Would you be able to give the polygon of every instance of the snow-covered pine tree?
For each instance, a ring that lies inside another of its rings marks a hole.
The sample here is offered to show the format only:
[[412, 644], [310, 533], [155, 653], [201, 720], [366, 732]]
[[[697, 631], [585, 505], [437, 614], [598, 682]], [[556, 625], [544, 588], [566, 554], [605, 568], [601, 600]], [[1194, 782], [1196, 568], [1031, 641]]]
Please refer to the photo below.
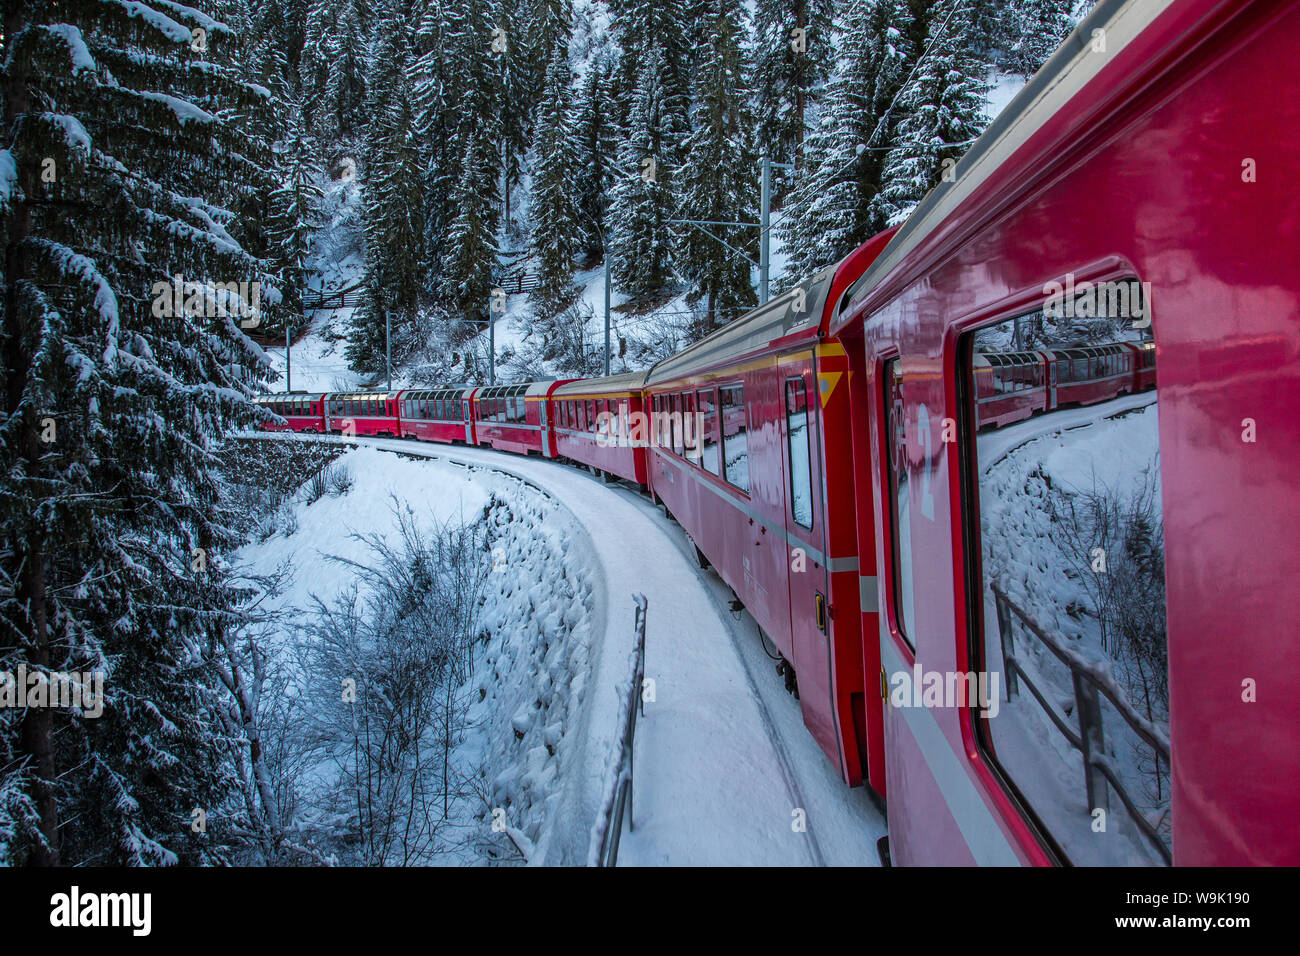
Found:
[[330, 135], [332, 128], [329, 112], [325, 105], [325, 94], [328, 87], [331, 62], [331, 50], [343, 0], [307, 0], [303, 44], [297, 67], [303, 97], [308, 129], [319, 138]]
[[[755, 222], [758, 216], [754, 156], [748, 145], [750, 117], [747, 105], [749, 73], [744, 55], [744, 12], [738, 0], [705, 0], [701, 7], [703, 44], [700, 51], [694, 90], [693, 131], [686, 145], [687, 158], [678, 178], [680, 193], [679, 218], [723, 222]], [[749, 262], [737, 250], [752, 253], [756, 248], [754, 229], [709, 224], [701, 227], [684, 226], [679, 248], [678, 272], [690, 282], [688, 305], [705, 304], [704, 316], [696, 331], [699, 338], [756, 303]]]
[[796, 182], [784, 206], [785, 219], [780, 231], [786, 243], [789, 265], [779, 285], [787, 286], [842, 258], [885, 225], [870, 204], [879, 187], [884, 145], [888, 144], [894, 128], [889, 108], [914, 62], [914, 51], [907, 38], [914, 28], [908, 0], [840, 0], [839, 58], [826, 90], [821, 121], [807, 137], [803, 164], [796, 171]]
[[871, 204], [876, 220], [891, 223], [900, 221], [943, 176], [956, 179], [956, 163], [987, 125], [985, 65], [972, 51], [975, 45], [963, 0], [943, 0], [932, 12], [928, 44], [913, 75], [898, 96], [896, 109], [899, 117], [894, 135], [895, 147], [886, 155], [879, 192]]
[[277, 158], [276, 176], [278, 181], [269, 198], [266, 231], [269, 248], [269, 270], [279, 277], [283, 294], [281, 313], [292, 321], [302, 316], [301, 291], [305, 282], [312, 235], [320, 225], [318, 218], [323, 193], [319, 183], [323, 173], [317, 162], [318, 146], [306, 130], [300, 102], [290, 104], [288, 127]]
[[[263, 302], [278, 295], [258, 263], [231, 238], [225, 200], [235, 182], [258, 172], [255, 145], [222, 118], [257, 95], [222, 49], [236, 38], [202, 11], [165, 0], [61, 5], [15, 0], [4, 9], [4, 122], [0, 142], [0, 214], [4, 231], [2, 404], [0, 431], [0, 667], [103, 674], [103, 710], [38, 707], [0, 712], [1, 834], [9, 834], [0, 858], [12, 863], [83, 865], [210, 863], [228, 859], [226, 745], [214, 717], [215, 685], [207, 665], [212, 638], [236, 603], [219, 557], [238, 540], [223, 520], [225, 486], [213, 467], [213, 445], [228, 426], [254, 420], [238, 372], [265, 370], [265, 357], [240, 329], [241, 315], [211, 314], [239, 293], [216, 293], [211, 282], [259, 282]], [[176, 302], [172, 276], [194, 285]], [[196, 809], [206, 813], [206, 833], [192, 830]]]
[[418, 137], [415, 99], [410, 71], [416, 61], [411, 44], [411, 24], [399, 0], [387, 0], [377, 8], [375, 54], [366, 84], [370, 92], [367, 102], [368, 125], [364, 142], [366, 269], [362, 301], [354, 313], [346, 353], [353, 370], [375, 374], [384, 370], [386, 362], [386, 334], [392, 334], [391, 351], [395, 362], [420, 344], [417, 340], [417, 321], [424, 285], [424, 169]]
[[575, 108], [574, 135], [576, 148], [574, 177], [579, 224], [582, 235], [580, 255], [588, 265], [603, 257], [605, 251], [606, 211], [612, 186], [617, 147], [616, 132], [612, 122], [613, 104], [610, 92], [614, 64], [608, 57], [599, 57], [589, 65]]
[[634, 298], [655, 298], [673, 290], [678, 282], [672, 267], [674, 240], [669, 220], [677, 213], [672, 180], [684, 159], [684, 143], [690, 131], [688, 61], [683, 0], [625, 0], [626, 15], [620, 17], [620, 40], [623, 52], [619, 71], [627, 78], [628, 118], [618, 153], [608, 235], [614, 257], [612, 268], [615, 285]]
[[1071, 16], [1074, 0], [1017, 0], [1003, 12], [1005, 29], [1011, 44], [1008, 54], [1008, 69], [1028, 77], [1036, 73], [1067, 36], [1075, 22]]
[[502, 94], [502, 108], [499, 118], [500, 140], [501, 189], [504, 219], [508, 235], [513, 231], [515, 191], [523, 174], [546, 63], [536, 64], [529, 31], [537, 26], [529, 18], [531, 7], [527, 0], [496, 0], [492, 7], [493, 41], [490, 52]]
[[834, 0], [758, 0], [755, 4], [752, 83], [755, 99], [757, 151], [778, 162], [793, 163], [798, 158], [807, 129], [812, 101], [829, 76], [835, 61], [832, 31]]
[[427, 236], [427, 256], [438, 261], [439, 273], [433, 288], [436, 305], [444, 314], [472, 321], [485, 321], [498, 255], [497, 235], [501, 212], [501, 114], [510, 107], [503, 103], [500, 65], [491, 55], [492, 26], [484, 6], [476, 0], [445, 0], [443, 97], [448, 106], [445, 161], [430, 169], [427, 178], [431, 208], [436, 204]]
[[366, 77], [370, 69], [368, 47], [373, 28], [374, 13], [368, 0], [346, 0], [337, 8], [337, 13], [324, 47], [326, 77], [319, 109], [321, 123], [316, 132], [326, 141], [348, 138], [364, 129], [366, 118], [365, 106], [367, 95]]
[[534, 156], [531, 247], [540, 282], [531, 295], [541, 319], [548, 319], [572, 303], [577, 291], [573, 281], [573, 270], [582, 240], [576, 192], [576, 152], [571, 127], [571, 96], [572, 74], [569, 66], [567, 45], [554, 50], [547, 74], [539, 110]]

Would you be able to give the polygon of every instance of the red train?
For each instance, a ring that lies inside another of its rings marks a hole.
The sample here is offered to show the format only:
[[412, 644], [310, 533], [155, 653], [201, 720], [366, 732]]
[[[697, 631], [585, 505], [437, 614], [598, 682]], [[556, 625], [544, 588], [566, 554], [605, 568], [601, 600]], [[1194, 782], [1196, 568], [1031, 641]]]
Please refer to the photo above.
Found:
[[[1242, 0], [1103, 1], [911, 217], [828, 269], [647, 372], [583, 381], [349, 396], [267, 396], [275, 427], [340, 432], [334, 401], [371, 401], [368, 429], [562, 458], [642, 486], [674, 516], [777, 647], [809, 729], [849, 785], [866, 784], [887, 806], [891, 860], [908, 864], [1299, 864], [1300, 701], [1288, 691], [1300, 678], [1291, 585], [1300, 569], [1300, 481], [1294, 468], [1300, 433], [1291, 400], [1300, 351], [1295, 256], [1300, 225], [1290, 187], [1300, 173], [1300, 82], [1273, 67], [1298, 53], [1300, 7]], [[1263, 76], [1281, 95], [1258, 97]]]

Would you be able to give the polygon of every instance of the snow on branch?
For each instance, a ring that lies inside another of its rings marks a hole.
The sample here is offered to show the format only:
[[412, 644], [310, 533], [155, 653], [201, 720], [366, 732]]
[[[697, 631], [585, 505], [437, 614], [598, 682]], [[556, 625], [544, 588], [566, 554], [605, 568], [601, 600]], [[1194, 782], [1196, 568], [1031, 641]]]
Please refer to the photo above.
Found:
[[83, 72], [94, 72], [96, 68], [96, 63], [87, 46], [80, 30], [77, 26], [65, 23], [47, 25], [37, 25], [39, 29], [60, 39], [67, 45], [72, 64], [73, 75]]
[[190, 29], [163, 14], [136, 0], [97, 0], [102, 4], [122, 9], [130, 19], [138, 18], [169, 39], [178, 42], [189, 43], [193, 39]]

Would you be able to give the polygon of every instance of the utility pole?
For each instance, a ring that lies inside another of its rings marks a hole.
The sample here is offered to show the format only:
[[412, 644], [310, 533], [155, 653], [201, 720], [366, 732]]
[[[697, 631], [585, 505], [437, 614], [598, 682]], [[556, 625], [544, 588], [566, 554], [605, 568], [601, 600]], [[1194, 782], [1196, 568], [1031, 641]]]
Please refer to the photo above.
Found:
[[291, 327], [288, 319], [286, 317], [286, 327], [285, 331], [286, 341], [286, 391], [292, 391], [291, 386]]
[[391, 310], [385, 309], [386, 354], [387, 388], [391, 393], [392, 387], [391, 350]]
[[759, 277], [759, 305], [766, 304], [769, 296], [770, 248], [769, 238], [770, 232], [770, 191], [771, 161], [767, 155], [763, 155], [760, 160], [761, 167], [760, 186], [760, 254]]
[[760, 188], [760, 256], [759, 305], [765, 304], [769, 299], [770, 244], [771, 171], [773, 167], [788, 170], [793, 169], [793, 164], [775, 163], [765, 154], [760, 160], [761, 167]]
[[488, 319], [489, 329], [489, 384], [494, 386], [495, 382], [495, 317], [490, 306]]
[[611, 257], [609, 249], [604, 249], [604, 256], [604, 374], [607, 378], [611, 373]]

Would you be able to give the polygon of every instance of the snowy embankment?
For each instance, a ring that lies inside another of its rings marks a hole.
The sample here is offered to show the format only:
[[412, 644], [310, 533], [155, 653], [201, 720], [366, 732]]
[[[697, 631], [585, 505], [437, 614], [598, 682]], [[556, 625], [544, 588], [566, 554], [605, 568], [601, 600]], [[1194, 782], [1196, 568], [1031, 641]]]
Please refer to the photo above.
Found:
[[[354, 569], [339, 560], [365, 563], [373, 554], [362, 535], [397, 536], [394, 509], [409, 510], [424, 527], [471, 522], [486, 514], [493, 549], [480, 627], [489, 637], [474, 653], [474, 669], [461, 690], [473, 702], [452, 759], [466, 779], [478, 779], [452, 808], [453, 826], [462, 832], [479, 829], [478, 838], [442, 848], [456, 862], [470, 862], [488, 846], [505, 856], [544, 857], [549, 841], [583, 843], [587, 823], [566, 797], [565, 780], [583, 761], [588, 738], [585, 715], [595, 595], [588, 541], [555, 500], [507, 474], [445, 462], [406, 458], [363, 446], [342, 455], [336, 463], [352, 472], [352, 489], [308, 503], [302, 496], [291, 502], [286, 531], [244, 548], [236, 558], [248, 573], [270, 573], [287, 560], [293, 564], [293, 579], [275, 601], [278, 608], [304, 611], [334, 601], [358, 580]], [[295, 615], [274, 644], [286, 655], [302, 637], [303, 616]], [[328, 760], [315, 773], [329, 774]]]
[[[648, 600], [646, 676], [654, 685], [636, 736], [633, 831], [622, 836], [620, 865], [875, 865], [875, 840], [885, 832], [884, 822], [861, 789], [847, 789], [803, 725], [798, 702], [786, 694], [748, 616], [728, 612], [729, 590], [710, 572], [699, 571], [685, 534], [646, 499], [624, 485], [607, 486], [573, 466], [472, 448], [421, 445], [394, 439], [362, 439], [368, 446], [476, 466], [479, 477], [502, 472], [528, 481], [562, 505], [553, 522], [572, 543], [569, 559], [589, 561], [591, 594], [588, 696], [577, 722], [569, 725], [565, 741], [581, 740], [582, 754], [555, 767], [564, 777], [549, 792], [568, 816], [542, 837], [534, 862], [579, 863], [585, 860], [585, 828], [594, 820], [612, 758], [620, 701], [614, 689], [623, 682], [633, 639], [633, 591], [644, 593]], [[507, 705], [493, 720], [512, 720], [517, 714]]]

